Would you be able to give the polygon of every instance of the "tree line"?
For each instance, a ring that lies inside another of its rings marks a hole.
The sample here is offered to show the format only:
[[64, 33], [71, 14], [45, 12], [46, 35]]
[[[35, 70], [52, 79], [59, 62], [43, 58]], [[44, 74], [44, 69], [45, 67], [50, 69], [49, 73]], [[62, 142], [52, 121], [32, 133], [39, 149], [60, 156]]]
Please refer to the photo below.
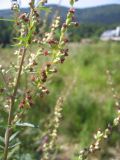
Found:
[[[69, 29], [68, 34], [67, 32], [67, 37], [69, 38], [71, 42], [79, 42], [82, 40], [80, 39], [87, 38], [99, 38], [102, 33], [106, 30], [116, 28], [117, 24], [109, 25], [103, 24], [105, 25], [101, 24], [95, 24], [90, 23], [86, 24], [81, 24], [77, 27], [76, 27]], [[0, 43], [1, 47], [6, 47], [4, 46], [9, 45], [13, 42], [10, 40], [12, 40], [15, 33], [14, 31], [14, 27], [12, 22], [4, 21], [0, 21]], [[47, 28], [46, 29], [47, 31]]]

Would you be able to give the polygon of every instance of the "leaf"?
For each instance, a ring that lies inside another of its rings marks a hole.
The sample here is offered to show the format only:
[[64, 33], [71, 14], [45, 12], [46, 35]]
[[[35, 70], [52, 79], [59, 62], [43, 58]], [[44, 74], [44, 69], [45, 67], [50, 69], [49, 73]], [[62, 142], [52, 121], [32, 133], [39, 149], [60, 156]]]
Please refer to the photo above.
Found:
[[0, 136], [0, 142], [4, 143], [4, 138]]
[[10, 142], [11, 141], [19, 134], [19, 131], [17, 131], [17, 132], [13, 134], [10, 138]]
[[6, 21], [15, 22], [15, 20], [13, 19], [1, 19], [0, 17], [0, 21]]
[[27, 42], [28, 37], [27, 36], [23, 37], [22, 36], [14, 38], [15, 39], [23, 42]]
[[8, 159], [12, 158], [15, 153], [17, 153], [18, 149], [19, 151], [19, 146], [17, 145], [16, 147], [12, 148], [11, 152], [10, 150], [8, 154]]
[[33, 124], [25, 122], [23, 123], [16, 123], [16, 126], [26, 127], [37, 128], [39, 128]]
[[11, 146], [9, 146], [9, 149], [13, 148], [21, 144], [20, 142], [17, 143]]

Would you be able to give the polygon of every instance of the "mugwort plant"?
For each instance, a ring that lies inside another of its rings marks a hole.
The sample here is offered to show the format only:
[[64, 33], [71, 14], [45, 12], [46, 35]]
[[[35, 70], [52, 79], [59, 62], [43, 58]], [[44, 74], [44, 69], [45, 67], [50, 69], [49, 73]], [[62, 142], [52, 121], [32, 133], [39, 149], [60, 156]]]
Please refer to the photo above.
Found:
[[[77, 22], [74, 22], [73, 19], [75, 13], [75, 9], [73, 7], [75, 0], [70, 0], [71, 7], [68, 11], [65, 22], [61, 25], [60, 21], [61, 19], [59, 16], [55, 17], [52, 24], [47, 32], [41, 34], [39, 29], [40, 25], [40, 16], [42, 11], [50, 11], [45, 5], [47, 2], [47, 0], [40, 0], [36, 6], [35, 4], [35, 0], [30, 0], [29, 5], [30, 9], [29, 13], [20, 13], [20, 7], [17, 0], [12, 0], [12, 6], [11, 8], [14, 13], [14, 19], [16, 34], [15, 41], [18, 49], [15, 51], [14, 55], [16, 58], [16, 63], [12, 63], [7, 69], [2, 66], [0, 68], [0, 72], [3, 79], [3, 86], [0, 90], [1, 96], [1, 104], [3, 104], [4, 109], [8, 115], [8, 120], [6, 123], [7, 125], [4, 139], [2, 136], [1, 138], [5, 144], [0, 148], [3, 149], [3, 155], [2, 160], [8, 160], [9, 148], [14, 148], [15, 144], [12, 147], [10, 142], [11, 142], [13, 138], [17, 135], [14, 131], [15, 126], [32, 126], [32, 124], [26, 123], [21, 123], [24, 112], [34, 106], [33, 94], [39, 97], [42, 97], [46, 95], [50, 92], [46, 86], [47, 82], [53, 74], [57, 72], [57, 64], [62, 64], [65, 60], [68, 55], [69, 50], [66, 46], [68, 39], [66, 39], [66, 33], [69, 27], [73, 25], [77, 26]], [[61, 110], [62, 98], [60, 98], [57, 103], [54, 114], [56, 118], [55, 119], [54, 130], [51, 132], [52, 136], [51, 140], [48, 146], [48, 150], [52, 148], [55, 142], [57, 131], [58, 126], [59, 128], [59, 120], [61, 116]], [[21, 86], [22, 78], [26, 76], [27, 74], [27, 86]], [[34, 44], [38, 45], [38, 48], [36, 52], [31, 52], [30, 47]], [[38, 60], [43, 57], [47, 58], [42, 65]], [[58, 38], [56, 38], [56, 31], [60, 28], [60, 33]], [[49, 159], [47, 152], [47, 158], [43, 156], [43, 159]], [[37, 94], [36, 92], [37, 87]]]
[[[56, 15], [46, 33], [43, 30], [44, 27], [41, 26], [41, 18], [42, 10], [48, 14], [52, 11], [46, 6], [47, 0], [39, 0], [36, 6], [35, 0], [30, 0], [29, 4], [29, 8], [30, 8], [28, 13], [21, 13], [19, 4], [17, 0], [12, 0], [12, 6], [11, 8], [14, 14], [14, 20], [10, 20], [14, 22], [15, 33], [16, 37], [14, 38], [15, 44], [15, 48], [18, 47], [15, 51], [13, 56], [16, 58], [16, 62], [11, 63], [9, 67], [5, 68], [0, 64], [0, 75], [2, 79], [0, 90], [0, 102], [3, 109], [6, 113], [7, 120], [4, 122], [4, 126], [0, 126], [4, 128], [4, 136], [0, 136], [0, 141], [3, 143], [0, 145], [0, 149], [2, 152], [2, 160], [6, 160], [10, 159], [9, 156], [10, 150], [20, 144], [19, 142], [13, 143], [14, 138], [19, 134], [19, 131], [16, 132], [16, 126], [23, 127], [35, 127], [35, 125], [28, 122], [24, 122], [24, 115], [29, 110], [35, 106], [34, 97], [38, 97], [41, 98], [48, 95], [51, 92], [48, 88], [48, 82], [53, 78], [54, 80], [54, 74], [59, 71], [57, 65], [63, 64], [69, 54], [69, 50], [67, 46], [69, 39], [66, 38], [66, 34], [68, 30], [71, 26], [78, 26], [78, 23], [74, 19], [75, 10], [73, 6], [76, 0], [69, 0], [71, 7], [68, 11], [65, 22], [61, 25], [61, 17]], [[44, 142], [42, 147], [42, 151], [41, 160], [51, 160], [54, 151], [55, 145], [57, 138], [61, 120], [63, 108], [63, 104], [66, 98], [69, 93], [63, 96], [59, 97], [54, 109], [53, 118], [46, 135], [44, 138]], [[118, 94], [117, 94], [113, 85], [111, 75], [109, 71], [107, 71], [108, 76], [112, 90], [115, 100], [115, 104], [117, 108], [117, 113], [113, 123], [108, 125], [104, 131], [98, 130], [94, 136], [94, 140], [92, 144], [88, 147], [80, 151], [78, 159], [83, 160], [87, 160], [89, 156], [99, 150], [103, 141], [105, 141], [112, 134], [114, 127], [118, 126], [120, 122], [120, 104]], [[37, 47], [33, 52], [31, 48], [33, 46]], [[21, 83], [25, 79], [26, 83]], [[58, 36], [58, 31], [60, 32]]]

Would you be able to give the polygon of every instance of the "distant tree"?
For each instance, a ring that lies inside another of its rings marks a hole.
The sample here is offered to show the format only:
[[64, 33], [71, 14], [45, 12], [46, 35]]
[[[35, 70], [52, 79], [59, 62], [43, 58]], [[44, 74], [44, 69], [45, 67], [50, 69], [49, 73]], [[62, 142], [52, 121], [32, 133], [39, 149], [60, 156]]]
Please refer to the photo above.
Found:
[[12, 24], [9, 22], [4, 21], [0, 21], [0, 43], [2, 46], [3, 47], [4, 47], [11, 42], [12, 34]]

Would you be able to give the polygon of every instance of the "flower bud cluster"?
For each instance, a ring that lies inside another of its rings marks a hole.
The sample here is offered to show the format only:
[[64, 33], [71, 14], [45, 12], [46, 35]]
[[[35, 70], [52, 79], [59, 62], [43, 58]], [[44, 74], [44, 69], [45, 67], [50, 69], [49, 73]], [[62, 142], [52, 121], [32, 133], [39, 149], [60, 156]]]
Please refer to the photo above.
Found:
[[[18, 56], [17, 57], [17, 62], [15, 66], [14, 64], [14, 67], [17, 71], [19, 68], [19, 67], [22, 55], [22, 49], [18, 49], [20, 50], [16, 50], [14, 53], [14, 55]], [[13, 67], [13, 63], [12, 66], [10, 67]]]
[[115, 125], [113, 126], [118, 126], [120, 123], [120, 107], [117, 112], [117, 116], [114, 120], [113, 124]]
[[[56, 17], [56, 18], [53, 22], [49, 33], [45, 33], [42, 38], [41, 40], [38, 38], [33, 38], [33, 42], [36, 43], [38, 43], [40, 46], [38, 52], [29, 58], [29, 64], [26, 69], [29, 67], [32, 72], [34, 71], [34, 75], [31, 76], [31, 79], [34, 84], [38, 87], [38, 85], [40, 89], [39, 90], [42, 98], [44, 92], [42, 88], [41, 90], [41, 86], [46, 82], [49, 77], [50, 74], [58, 72], [57, 71], [55, 64], [56, 66], [56, 63], [63, 63], [68, 55], [68, 50], [65, 46], [68, 41], [68, 39], [66, 39], [65, 35], [69, 27], [72, 23], [72, 21], [75, 11], [72, 7], [68, 12], [67, 17], [65, 22], [62, 26], [59, 39], [55, 38], [56, 32], [60, 24], [60, 17]], [[50, 56], [48, 57], [47, 57], [47, 61], [43, 66], [40, 72], [40, 76], [38, 79], [39, 62], [37, 61], [36, 61], [40, 55], [47, 56]], [[35, 67], [36, 62], [38, 62], [38, 63], [37, 67], [33, 70], [34, 65]], [[31, 3], [31, 7], [34, 11], [34, 8]], [[34, 61], [35, 63], [33, 63]]]
[[32, 98], [31, 91], [27, 90], [29, 91], [26, 91], [25, 95], [22, 101], [20, 102], [19, 107], [20, 109], [27, 108], [28, 109], [32, 107], [34, 103], [33, 102]]
[[35, 7], [33, 2], [32, 1], [29, 3], [31, 11], [31, 15], [30, 15], [32, 20], [32, 24], [31, 29], [38, 24], [36, 23], [39, 23], [39, 14]]
[[[29, 17], [30, 16], [26, 13], [22, 13], [18, 18], [17, 25], [20, 29], [20, 36], [22, 37], [26, 37], [26, 36], [28, 33]], [[20, 40], [20, 44], [22, 44], [23, 40]]]
[[57, 69], [53, 68], [51, 68], [52, 64], [51, 62], [47, 62], [43, 68], [42, 67], [41, 74], [41, 80], [43, 83], [46, 82], [47, 79], [49, 74], [54, 73], [58, 72], [57, 71]]
[[[44, 41], [41, 43], [45, 44], [44, 43], [48, 42], [48, 43], [50, 46], [52, 50], [51, 53], [51, 55], [53, 51], [53, 55], [55, 51], [56, 53], [53, 60], [52, 59], [53, 63], [57, 63], [58, 62], [63, 63], [65, 59], [65, 58], [68, 54], [68, 49], [64, 49], [65, 46], [68, 41], [69, 40], [65, 38], [65, 34], [70, 25], [71, 23], [72, 25], [72, 19], [74, 15], [75, 11], [72, 7], [68, 12], [66, 21], [62, 26], [60, 36], [60, 38], [58, 42], [54, 37], [55, 31], [59, 26], [60, 22], [60, 17], [57, 17], [53, 23], [51, 27], [51, 31], [50, 33], [46, 33], [45, 36], [42, 41]], [[48, 53], [47, 51], [46, 53]]]
[[[32, 83], [35, 86], [39, 89], [39, 93], [40, 97], [42, 97], [50, 92], [48, 90], [44, 85], [44, 84], [47, 80], [48, 79], [50, 74], [58, 72], [57, 71], [55, 64], [56, 66], [56, 63], [63, 63], [65, 59], [68, 55], [68, 50], [65, 46], [68, 41], [68, 39], [66, 39], [65, 35], [70, 25], [71, 25], [75, 10], [72, 7], [68, 12], [67, 17], [65, 22], [62, 26], [60, 33], [59, 40], [56, 36], [56, 30], [59, 28], [60, 24], [60, 17], [56, 17], [51, 26], [50, 31], [50, 32], [45, 34], [38, 38], [39, 34], [35, 35], [35, 34], [37, 30], [37, 26], [39, 23], [39, 17], [38, 8], [34, 6], [34, 1], [31, 0], [29, 4], [30, 6], [30, 12], [29, 14], [25, 13], [23, 13], [19, 15], [17, 24], [20, 29], [20, 36], [18, 40], [20, 41], [19, 43], [20, 45], [24, 45], [27, 47], [32, 42], [36, 43], [37, 42], [40, 46], [39, 50], [36, 54], [30, 53], [30, 55], [26, 55], [28, 59], [27, 61], [27, 65], [23, 65], [22, 69], [22, 73], [27, 72], [25, 73], [31, 72], [30, 75]], [[47, 61], [43, 66], [41, 70], [38, 68], [40, 68], [38, 59], [40, 55], [47, 56]], [[23, 108], [23, 106], [26, 106], [26, 101], [29, 105], [29, 100], [25, 96], [23, 101], [20, 104], [20, 108]], [[17, 54], [19, 58], [18, 63], [18, 68], [16, 67], [18, 70], [20, 65], [21, 57], [23, 55], [20, 55], [21, 51], [17, 51], [16, 54]], [[40, 7], [42, 7], [42, 5], [48, 1], [43, 0], [38, 3], [40, 3]], [[39, 71], [40, 70], [40, 73], [38, 73]]]
[[68, 56], [68, 51], [70, 50], [66, 49], [61, 49], [56, 56], [56, 57], [53, 62], [54, 63], [60, 63], [58, 62], [63, 63], [64, 62], [66, 57]]
[[39, 93], [40, 97], [44, 97], [44, 95], [48, 95], [49, 94], [49, 90], [44, 86], [43, 85], [39, 85], [38, 89], [39, 87]]
[[65, 46], [68, 41], [65, 37], [65, 35], [69, 27], [72, 23], [72, 20], [75, 12], [74, 8], [71, 8], [68, 12], [67, 17], [65, 23], [63, 23], [61, 30], [60, 38], [59, 41], [58, 46], [58, 50], [55, 57], [54, 58], [53, 63], [60, 63], [58, 62], [63, 63], [65, 59], [65, 58], [68, 54], [68, 49], [65, 49]]
[[20, 22], [28, 23], [29, 22], [29, 18], [27, 13], [22, 13], [19, 17]]
[[99, 130], [97, 132], [94, 136], [94, 141], [95, 139], [94, 143], [92, 143], [89, 147], [84, 149], [80, 151], [79, 155], [79, 159], [82, 160], [86, 160], [89, 156], [90, 154], [94, 153], [102, 148], [100, 148], [100, 147], [102, 143], [105, 139], [108, 139], [112, 132], [113, 126], [114, 125], [108, 125], [108, 126], [105, 130], [104, 132], [103, 132]]
[[37, 86], [37, 90], [38, 90], [37, 96], [41, 97], [45, 97], [44, 96], [49, 94], [49, 90], [41, 83], [39, 78], [34, 75], [32, 75], [31, 78], [32, 83]]
[[53, 150], [54, 150], [55, 144], [58, 134], [58, 130], [60, 125], [60, 121], [62, 116], [63, 104], [63, 99], [64, 98], [60, 97], [57, 102], [55, 107], [54, 114], [54, 118], [52, 124], [52, 128], [50, 130], [49, 137], [49, 141], [44, 144], [43, 147], [43, 155], [42, 160], [48, 160], [50, 159], [50, 155]]
[[70, 24], [71, 26], [72, 19], [74, 15], [75, 11], [74, 8], [71, 8], [68, 13], [67, 16], [66, 22], [62, 25], [61, 32], [60, 40], [59, 43], [59, 47], [62, 48], [63, 48], [65, 44], [64, 43], [65, 34], [69, 26]]
[[120, 98], [116, 90], [115, 90], [112, 78], [112, 75], [110, 71], [108, 69], [107, 71], [108, 81], [111, 88], [112, 94], [113, 92], [113, 97], [115, 101], [115, 105], [117, 109], [117, 115], [113, 122], [113, 125], [116, 126], [120, 124]]
[[35, 66], [37, 66], [38, 62], [37, 64], [36, 59], [35, 57], [37, 56], [33, 53], [31, 53], [31, 58], [30, 56], [28, 64], [26, 68], [27, 70], [27, 68], [32, 72], [33, 71]]
[[60, 121], [62, 117], [63, 103], [63, 99], [64, 98], [60, 97], [57, 102], [56, 107], [55, 105], [54, 115], [53, 128], [52, 132], [50, 136], [51, 136], [51, 139], [49, 144], [50, 150], [52, 150], [55, 143], [57, 137], [58, 131], [60, 125]]
[[30, 70], [28, 71], [33, 72], [34, 71], [34, 67], [38, 65], [37, 59], [38, 53], [36, 54], [33, 52], [31, 52], [28, 58], [28, 62], [26, 66], [24, 68], [25, 71]]
[[50, 62], [46, 64], [44, 68], [42, 68], [41, 75], [41, 80], [42, 82], [46, 82], [47, 78], [47, 75], [51, 66], [51, 63]]
[[16, 12], [20, 11], [19, 10], [19, 5], [17, 0], [16, 1], [16, 2], [12, 0], [12, 4], [11, 9], [12, 10]]
[[55, 32], [56, 28], [57, 30], [60, 24], [60, 17], [58, 17], [60, 16], [56, 17], [52, 24], [50, 33], [46, 33], [45, 36], [47, 38], [43, 39], [43, 43], [44, 41], [48, 42], [52, 39], [54, 39]]
[[[17, 23], [17, 25], [20, 29], [19, 28], [20, 32], [20, 38], [21, 36], [20, 40], [20, 44], [22, 44], [26, 42], [27, 43], [29, 43], [26, 45], [30, 44], [34, 36], [35, 30], [36, 32], [36, 27], [39, 21], [39, 15], [36, 9], [35, 8], [33, 3], [31, 2], [29, 3], [31, 12], [28, 14], [27, 13], [23, 13], [19, 16], [16, 25]], [[26, 38], [26, 37], [28, 36], [28, 38], [27, 39], [23, 39]]]
[[39, 5], [42, 6], [46, 3], [49, 1], [48, 0], [40, 0], [38, 7]]
[[115, 90], [112, 78], [112, 75], [110, 71], [108, 70], [107, 69], [108, 82], [109, 86], [110, 85], [113, 96], [113, 97], [115, 101], [115, 105], [118, 109], [120, 106], [120, 99], [116, 90]]

